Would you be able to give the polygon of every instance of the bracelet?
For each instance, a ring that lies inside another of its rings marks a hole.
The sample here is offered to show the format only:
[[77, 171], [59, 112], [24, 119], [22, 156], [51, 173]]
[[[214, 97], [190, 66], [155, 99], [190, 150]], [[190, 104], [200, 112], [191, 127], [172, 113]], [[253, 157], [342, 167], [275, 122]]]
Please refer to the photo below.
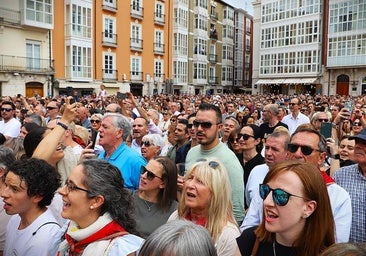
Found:
[[340, 155], [339, 154], [335, 154], [330, 157], [337, 160], [341, 159], [340, 158]]
[[67, 125], [61, 122], [57, 122], [57, 126], [58, 125], [65, 129], [66, 130], [68, 130], [69, 129]]

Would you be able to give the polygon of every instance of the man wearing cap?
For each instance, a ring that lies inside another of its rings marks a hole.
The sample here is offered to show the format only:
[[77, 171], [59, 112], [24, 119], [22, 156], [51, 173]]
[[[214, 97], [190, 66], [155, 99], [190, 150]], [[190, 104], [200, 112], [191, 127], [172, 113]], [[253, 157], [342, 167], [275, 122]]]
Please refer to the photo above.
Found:
[[366, 205], [365, 207], [366, 199], [366, 127], [357, 135], [351, 137], [348, 139], [354, 139], [355, 141], [354, 156], [356, 164], [340, 168], [340, 169], [335, 172], [334, 178], [337, 183], [341, 186], [350, 194], [352, 205], [352, 221], [351, 226], [350, 237], [349, 242], [357, 243], [362, 242], [366, 242]]

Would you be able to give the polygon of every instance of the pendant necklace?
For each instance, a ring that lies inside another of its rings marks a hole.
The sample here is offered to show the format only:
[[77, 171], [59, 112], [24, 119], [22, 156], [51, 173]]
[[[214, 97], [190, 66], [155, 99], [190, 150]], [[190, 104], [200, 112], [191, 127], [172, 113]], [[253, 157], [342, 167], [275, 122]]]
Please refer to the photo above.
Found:
[[276, 256], [276, 250], [275, 241], [274, 239], [272, 244], [273, 246], [273, 255]]
[[147, 201], [143, 199], [143, 201], [147, 207], [148, 208], [148, 212], [152, 211], [151, 210], [152, 205], [153, 207], [153, 203], [149, 204], [148, 203]]

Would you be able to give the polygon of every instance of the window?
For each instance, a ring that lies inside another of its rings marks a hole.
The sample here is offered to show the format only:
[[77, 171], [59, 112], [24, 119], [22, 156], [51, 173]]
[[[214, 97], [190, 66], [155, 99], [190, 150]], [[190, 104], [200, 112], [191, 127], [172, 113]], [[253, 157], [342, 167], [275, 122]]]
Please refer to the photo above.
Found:
[[141, 58], [139, 57], [134, 57], [136, 56], [132, 57], [131, 58], [131, 79], [134, 80], [142, 80], [141, 65]]
[[84, 7], [75, 5], [72, 5], [72, 35], [75, 36], [91, 39], [91, 33], [92, 29], [91, 24], [91, 9], [89, 8]]
[[27, 41], [26, 46], [26, 54], [27, 58], [26, 61], [27, 69], [30, 70], [37, 70], [41, 68], [41, 55], [40, 57], [41, 51], [41, 44], [40, 42], [32, 41]]
[[104, 23], [105, 23], [104, 26], [105, 27], [104, 30], [104, 37], [109, 39], [113, 39], [114, 35], [113, 26], [114, 28], [114, 22], [113, 20], [109, 18], [105, 18]]
[[203, 63], [199, 63], [197, 62], [195, 63], [194, 64], [194, 71], [193, 69], [194, 74], [193, 78], [196, 79], [202, 79], [206, 80], [207, 78], [206, 79], [207, 68], [207, 64]]
[[173, 72], [174, 82], [177, 83], [187, 83], [188, 79], [188, 63], [185, 61], [173, 61]]
[[107, 80], [113, 79], [113, 80], [117, 79], [117, 73], [115, 69], [115, 57], [113, 53], [105, 53], [104, 57], [104, 61], [103, 78], [105, 79], [109, 79]]
[[27, 0], [26, 3], [26, 18], [27, 20], [31, 20], [37, 22], [45, 23], [49, 24], [53, 24], [53, 1], [51, 0]]
[[131, 46], [133, 47], [142, 48], [142, 40], [140, 39], [141, 37], [141, 25], [133, 23], [132, 22], [131, 31]]
[[157, 18], [164, 19], [163, 13], [164, 8], [163, 4], [159, 3], [156, 3], [155, 10], [155, 17]]
[[187, 55], [188, 53], [188, 35], [183, 34], [179, 33], [174, 33], [173, 39], [174, 38], [173, 44], [174, 50], [174, 54], [179, 55]]
[[161, 60], [155, 59], [154, 69], [155, 77], [161, 78], [163, 75], [163, 61]]
[[174, 11], [173, 16], [174, 14], [174, 21], [175, 25], [180, 27], [187, 28], [188, 28], [188, 11], [180, 8], [175, 8]]
[[196, 14], [195, 17], [194, 24], [194, 28], [196, 29], [200, 29], [206, 31], [207, 31], [207, 25], [208, 27], [207, 23], [208, 23], [207, 19], [204, 15], [198, 14]]
[[206, 49], [207, 41], [203, 39], [197, 38], [195, 38], [194, 41], [194, 54], [205, 55], [207, 54]]
[[69, 50], [67, 47], [67, 59], [69, 59], [70, 57], [71, 63], [71, 72], [72, 73], [68, 74], [72, 78], [91, 78], [91, 48], [74, 45]]

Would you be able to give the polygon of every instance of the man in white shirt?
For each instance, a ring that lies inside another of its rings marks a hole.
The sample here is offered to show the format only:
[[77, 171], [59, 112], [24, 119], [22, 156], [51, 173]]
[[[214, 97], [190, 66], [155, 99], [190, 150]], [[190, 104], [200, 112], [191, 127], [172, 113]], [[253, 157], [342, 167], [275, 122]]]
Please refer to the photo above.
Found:
[[282, 119], [282, 123], [286, 124], [288, 127], [289, 131], [291, 135], [295, 132], [296, 128], [301, 124], [310, 123], [310, 121], [308, 117], [300, 112], [301, 107], [301, 103], [299, 98], [292, 98], [289, 104], [291, 113], [287, 115]]
[[13, 102], [8, 101], [4, 101], [1, 106], [0, 111], [1, 109], [1, 115], [2, 119], [0, 122], [0, 133], [2, 133], [5, 137], [7, 139], [11, 138], [18, 137], [18, 136], [20, 132], [21, 124], [15, 117], [14, 119], [15, 110], [15, 106]]

